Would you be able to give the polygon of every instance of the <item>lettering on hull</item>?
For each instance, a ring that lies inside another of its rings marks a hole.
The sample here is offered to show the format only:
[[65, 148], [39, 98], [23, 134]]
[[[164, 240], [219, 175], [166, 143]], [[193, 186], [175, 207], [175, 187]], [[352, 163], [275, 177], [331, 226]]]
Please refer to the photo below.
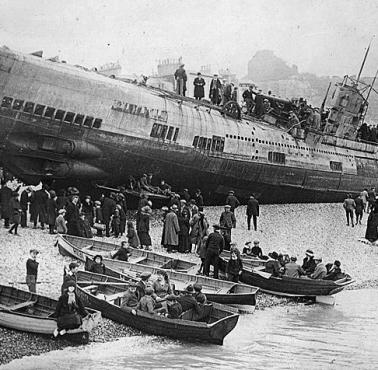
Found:
[[134, 104], [117, 100], [115, 100], [112, 104], [111, 109], [119, 112], [131, 114], [140, 116], [146, 118], [152, 119], [164, 122], [168, 122], [168, 115], [167, 111], [141, 106]]

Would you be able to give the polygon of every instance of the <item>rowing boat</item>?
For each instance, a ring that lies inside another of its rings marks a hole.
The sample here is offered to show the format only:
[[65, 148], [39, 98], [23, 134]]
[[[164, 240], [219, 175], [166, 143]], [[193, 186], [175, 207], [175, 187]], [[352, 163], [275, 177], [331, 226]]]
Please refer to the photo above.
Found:
[[211, 343], [222, 345], [225, 336], [233, 330], [237, 323], [239, 316], [236, 309], [214, 303], [202, 306], [202, 315], [198, 316], [191, 310], [184, 312], [179, 319], [171, 319], [157, 313], [152, 314], [138, 310], [134, 310], [128, 307], [120, 307], [123, 295], [127, 286], [121, 286], [124, 281], [107, 276], [81, 271], [77, 273], [77, 293], [85, 305], [97, 310], [101, 311], [104, 317], [153, 335], [165, 336], [182, 340], [189, 341]]
[[[7, 328], [21, 331], [46, 335], [53, 335], [55, 329], [57, 329], [57, 323], [56, 319], [51, 317], [54, 312], [57, 304], [56, 300], [38, 294], [25, 291], [9, 286], [0, 285], [0, 326]], [[89, 340], [89, 334], [93, 328], [97, 326], [101, 319], [101, 313], [90, 309], [88, 316], [84, 318], [81, 327], [77, 329], [69, 330], [62, 338], [78, 343], [86, 344]]]
[[[260, 288], [261, 291], [275, 295], [289, 297], [314, 297], [329, 296], [337, 293], [343, 290], [348, 285], [352, 284], [354, 281], [348, 276], [345, 277], [336, 281], [305, 278], [275, 277], [264, 271], [264, 266], [256, 267], [246, 267], [243, 259], [243, 271], [240, 277], [240, 282]], [[226, 261], [223, 260], [223, 266]]]
[[[59, 235], [57, 243], [60, 253], [80, 260], [85, 261], [85, 256], [91, 256], [100, 255], [105, 258], [109, 258], [120, 247], [115, 244], [96, 240], [90, 239], [67, 235]], [[170, 269], [182, 272], [195, 274], [198, 269], [198, 265], [195, 263], [175, 258], [150, 251], [141, 249], [130, 248], [132, 252], [128, 262], [136, 264], [164, 269]]]
[[[106, 274], [114, 277], [128, 280], [132, 278], [135, 282], [143, 272], [149, 272], [153, 275], [157, 275], [159, 271], [164, 270], [169, 276], [171, 283], [175, 285], [175, 289], [179, 292], [184, 291], [187, 285], [198, 283], [203, 287], [202, 292], [207, 295], [208, 299], [214, 302], [223, 304], [256, 306], [256, 294], [258, 289], [249, 285], [231, 282], [187, 273], [171, 269], [166, 269], [168, 265], [173, 266], [177, 265], [182, 266], [187, 261], [177, 260], [173, 260], [169, 261], [169, 257], [166, 257], [153, 252], [147, 260], [147, 264], [142, 261], [137, 262], [130, 257], [131, 262], [127, 262], [103, 258], [106, 269]], [[77, 237], [67, 236], [60, 236], [58, 239], [58, 246], [61, 254], [70, 256], [85, 262], [88, 270], [93, 257], [102, 250], [106, 255], [110, 250], [114, 251], [115, 244], [105, 243]], [[161, 257], [167, 258], [168, 262], [163, 265], [159, 263], [153, 264], [152, 261], [161, 261]], [[139, 250], [133, 249], [133, 255]], [[105, 248], [109, 248], [105, 253]]]

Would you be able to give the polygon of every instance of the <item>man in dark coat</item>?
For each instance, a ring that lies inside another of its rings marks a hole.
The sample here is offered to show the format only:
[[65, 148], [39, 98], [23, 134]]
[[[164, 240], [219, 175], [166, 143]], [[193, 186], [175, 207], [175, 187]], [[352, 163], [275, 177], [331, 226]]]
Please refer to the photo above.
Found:
[[164, 228], [163, 232], [164, 236], [163, 240], [164, 246], [168, 247], [167, 248], [167, 252], [170, 253], [174, 250], [176, 250], [179, 244], [179, 233], [180, 229], [177, 215], [178, 209], [177, 205], [173, 204], [170, 211], [166, 216], [164, 222]]
[[356, 225], [359, 224], [361, 224], [362, 219], [365, 206], [363, 198], [364, 197], [360, 194], [356, 199], [355, 197], [355, 209], [356, 221]]
[[57, 203], [56, 202], [57, 198], [56, 194], [54, 190], [50, 190], [50, 196], [47, 200], [46, 204], [47, 218], [47, 222], [49, 226], [49, 234], [54, 234], [55, 224], [58, 213]]
[[47, 221], [47, 201], [49, 197], [49, 194], [47, 190], [45, 185], [42, 185], [42, 189], [39, 190], [35, 192], [35, 198], [34, 200], [36, 208], [36, 216], [34, 220], [34, 229], [35, 227], [36, 229], [38, 220], [39, 220], [42, 229], [44, 229], [44, 226]]
[[240, 204], [239, 200], [237, 198], [234, 194], [234, 191], [232, 190], [230, 190], [226, 199], [226, 204], [230, 205], [231, 207], [231, 212], [235, 212], [234, 211]]
[[209, 235], [207, 239], [205, 249], [206, 249], [206, 253], [204, 265], [204, 275], [209, 276], [210, 265], [214, 265], [214, 278], [218, 278], [219, 262], [219, 257], [223, 250], [225, 246], [225, 242], [223, 237], [219, 234], [220, 225], [213, 225], [214, 232]]
[[253, 88], [251, 84], [248, 89], [243, 92], [242, 96], [246, 104], [247, 112], [247, 114], [251, 114], [254, 106], [253, 93]]
[[306, 275], [310, 275], [314, 272], [316, 267], [316, 263], [314, 259], [314, 254], [312, 250], [308, 249], [307, 251], [306, 249], [306, 256], [303, 260], [302, 268], [306, 273]]
[[67, 234], [76, 236], [80, 236], [79, 229], [79, 225], [80, 213], [78, 205], [79, 197], [78, 195], [74, 195], [70, 197], [71, 199], [68, 203], [66, 207], [66, 213], [65, 217], [67, 221]]
[[264, 98], [261, 90], [259, 90], [258, 93], [255, 94], [255, 114], [259, 117], [264, 114], [264, 104], [263, 106]]
[[248, 201], [247, 206], [246, 215], [247, 213], [247, 220], [248, 230], [250, 230], [251, 217], [253, 220], [254, 230], [257, 231], [257, 217], [259, 217], [259, 203], [257, 199], [252, 195], [251, 195]]
[[192, 285], [188, 285], [183, 292], [183, 295], [182, 295], [177, 298], [177, 302], [180, 303], [180, 304], [182, 308], [182, 312], [188, 311], [188, 310], [192, 309], [198, 314], [200, 314], [200, 309], [198, 303], [194, 297], [193, 298], [194, 289]]
[[221, 99], [220, 98], [220, 93], [222, 86], [217, 74], [214, 74], [214, 76], [212, 80], [210, 85], [209, 96], [213, 105], [219, 105]]
[[9, 204], [12, 197], [12, 190], [5, 184], [7, 183], [3, 183], [1, 188], [0, 190], [1, 194], [0, 198], [1, 202], [1, 211], [2, 217], [4, 220], [4, 227], [9, 228], [10, 224], [9, 219], [10, 221], [11, 213], [10, 206]]
[[28, 187], [21, 193], [20, 202], [22, 212], [21, 217], [21, 227], [23, 228], [27, 227], [27, 215], [29, 200], [29, 196], [31, 192], [31, 188], [29, 187]]
[[194, 83], [194, 96], [196, 100], [200, 100], [205, 96], [204, 91], [205, 81], [202, 77], [201, 73], [199, 72], [198, 71], [197, 76], [194, 80], [193, 85]]
[[225, 210], [221, 214], [219, 223], [222, 230], [222, 234], [224, 239], [225, 244], [225, 248], [226, 250], [230, 250], [231, 237], [231, 233], [232, 229], [236, 227], [236, 220], [235, 216], [233, 212], [231, 212], [231, 206], [227, 204], [226, 204], [224, 208]]
[[145, 291], [147, 287], [149, 278], [151, 277], [151, 273], [147, 272], [143, 272], [140, 276], [141, 278], [136, 285], [136, 295], [138, 299], [138, 301], [145, 295]]
[[181, 253], [189, 253], [191, 249], [191, 245], [189, 236], [190, 226], [189, 222], [190, 220], [190, 211], [186, 204], [186, 202], [183, 198], [180, 202], [181, 202], [181, 208], [178, 213], [178, 220], [179, 228], [180, 230], [178, 235], [179, 237], [179, 242], [178, 251]]
[[19, 192], [16, 191], [12, 192], [12, 196], [9, 202], [10, 216], [10, 220], [12, 223], [12, 225], [8, 232], [12, 234], [14, 230], [14, 235], [19, 235], [17, 231], [21, 220], [21, 208], [20, 203], [18, 199], [18, 193]]
[[378, 240], [378, 209], [377, 207], [373, 207], [373, 208], [369, 215], [367, 222], [367, 224], [365, 236], [366, 239], [373, 243], [374, 242]]
[[194, 199], [196, 203], [197, 207], [203, 207], [204, 205], [203, 197], [200, 189], [197, 189], [195, 194]]
[[186, 89], [186, 85], [187, 77], [186, 72], [184, 68], [184, 64], [181, 64], [179, 68], [175, 71], [174, 77], [176, 82], [176, 93], [180, 95], [185, 96]]
[[105, 225], [106, 229], [106, 237], [110, 237], [110, 221], [111, 217], [114, 212], [116, 205], [116, 203], [114, 199], [114, 195], [112, 192], [109, 197], [105, 197], [102, 206], [102, 211], [103, 221]]

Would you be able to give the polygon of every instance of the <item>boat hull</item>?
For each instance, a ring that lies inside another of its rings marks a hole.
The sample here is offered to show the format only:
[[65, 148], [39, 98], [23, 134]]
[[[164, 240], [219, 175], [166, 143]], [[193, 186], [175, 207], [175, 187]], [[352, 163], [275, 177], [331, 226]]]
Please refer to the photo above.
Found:
[[[112, 320], [150, 334], [168, 337], [193, 342], [202, 342], [222, 345], [225, 336], [233, 330], [238, 321], [239, 315], [217, 308], [221, 317], [216, 322], [209, 324], [205, 323], [179, 319], [169, 319], [165, 317], [154, 314], [150, 314], [136, 310], [134, 315], [131, 309], [126, 308], [122, 308], [107, 301], [96, 297], [80, 287], [80, 276], [79, 274], [78, 285], [78, 293], [84, 304], [102, 312], [103, 316]], [[102, 275], [92, 274], [91, 282], [96, 285], [96, 279], [101, 279]], [[120, 281], [116, 279], [113, 281]]]

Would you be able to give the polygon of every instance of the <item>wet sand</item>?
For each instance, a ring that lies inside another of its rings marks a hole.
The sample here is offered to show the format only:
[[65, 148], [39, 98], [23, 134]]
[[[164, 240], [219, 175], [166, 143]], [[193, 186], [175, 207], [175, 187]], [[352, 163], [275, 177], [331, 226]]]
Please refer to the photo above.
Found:
[[[310, 247], [316, 255], [321, 255], [325, 263], [339, 259], [342, 264], [342, 269], [351, 274], [357, 283], [350, 288], [378, 287], [378, 280], [375, 273], [378, 260], [378, 248], [358, 241], [365, 233], [367, 214], [364, 215], [363, 224], [347, 228], [342, 204], [295, 204], [293, 205], [261, 205], [261, 217], [259, 218], [258, 231], [247, 231], [244, 205], [236, 210], [237, 227], [233, 232], [233, 239], [241, 249], [246, 241], [258, 239], [264, 252], [286, 250], [292, 255], [297, 255], [299, 262], [304, 256], [304, 251]], [[20, 237], [11, 236], [1, 225], [0, 233], [3, 267], [0, 273], [0, 283], [7, 285], [11, 282], [22, 282], [25, 278], [25, 264], [31, 248], [39, 248], [39, 279], [42, 283], [37, 286], [38, 293], [58, 298], [61, 284], [64, 265], [69, 263], [71, 259], [60, 256], [55, 245], [56, 236], [48, 234], [48, 230], [20, 229]], [[55, 349], [63, 348], [69, 344], [63, 341], [56, 341], [31, 334], [20, 333], [5, 329], [0, 329], [0, 364], [28, 355], [37, 354]], [[91, 335], [91, 341], [107, 341], [136, 334], [133, 330], [105, 319], [102, 324]], [[294, 301], [262, 294], [258, 295], [257, 310], [278, 305], [296, 305]], [[154, 249], [160, 252], [161, 224], [160, 215], [156, 213], [151, 223], [151, 233]], [[210, 224], [218, 222], [222, 207], [206, 207], [205, 212]], [[184, 259], [197, 260], [194, 255], [181, 255]], [[124, 239], [106, 238], [110, 242], [119, 243]], [[27, 290], [26, 285], [18, 284], [14, 286]]]

